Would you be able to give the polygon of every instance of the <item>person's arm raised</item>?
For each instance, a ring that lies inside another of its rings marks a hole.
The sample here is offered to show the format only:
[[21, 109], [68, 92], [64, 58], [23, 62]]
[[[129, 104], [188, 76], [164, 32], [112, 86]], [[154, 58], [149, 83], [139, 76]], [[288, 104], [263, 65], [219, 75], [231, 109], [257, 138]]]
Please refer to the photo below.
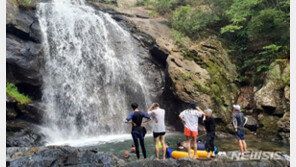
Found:
[[149, 115], [143, 112], [141, 113], [143, 113], [143, 117], [144, 117], [148, 120], [146, 120], [141, 123], [146, 123], [150, 121], [151, 121], [151, 119]]
[[154, 106], [154, 103], [153, 103], [146, 112], [146, 114], [150, 113], [148, 112], [151, 111]]
[[203, 116], [203, 121], [207, 120], [206, 119], [206, 116], [204, 114]]
[[202, 113], [202, 115], [206, 115], [204, 111], [202, 110], [197, 106], [196, 109]]

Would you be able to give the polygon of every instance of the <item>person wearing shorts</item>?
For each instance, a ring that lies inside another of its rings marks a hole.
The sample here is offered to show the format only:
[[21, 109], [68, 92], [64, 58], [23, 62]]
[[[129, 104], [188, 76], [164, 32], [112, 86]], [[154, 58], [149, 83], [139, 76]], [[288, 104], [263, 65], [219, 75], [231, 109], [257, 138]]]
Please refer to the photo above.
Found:
[[179, 118], [180, 118], [184, 125], [184, 135], [186, 136], [187, 142], [187, 148], [189, 157], [191, 157], [191, 151], [190, 153], [191, 147], [190, 148], [191, 140], [193, 141], [194, 151], [193, 159], [194, 158], [196, 158], [197, 147], [196, 138], [198, 134], [198, 118], [205, 114], [204, 113], [199, 107], [197, 107], [196, 103], [192, 102], [189, 105], [189, 109], [187, 109], [183, 111], [179, 114]]
[[240, 106], [238, 105], [233, 105], [233, 113], [232, 122], [235, 129], [236, 138], [238, 141], [239, 146], [241, 154], [241, 156], [243, 156], [245, 152], [246, 154], [247, 145], [245, 141], [245, 136], [244, 125], [246, 124], [247, 120], [247, 119], [240, 110]]
[[146, 113], [149, 115], [152, 120], [152, 127], [154, 140], [155, 152], [155, 157], [158, 161], [159, 157], [159, 140], [160, 140], [162, 147], [162, 153], [163, 151], [162, 159], [165, 159], [166, 157], [166, 147], [164, 147], [165, 145], [165, 110], [160, 108], [159, 104], [157, 103], [153, 103]]

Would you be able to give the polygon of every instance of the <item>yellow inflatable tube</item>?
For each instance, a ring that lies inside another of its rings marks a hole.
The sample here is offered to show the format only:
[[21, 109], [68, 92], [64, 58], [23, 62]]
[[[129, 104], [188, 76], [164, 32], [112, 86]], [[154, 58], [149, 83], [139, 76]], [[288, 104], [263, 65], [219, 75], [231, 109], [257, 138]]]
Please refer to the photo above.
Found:
[[[182, 151], [173, 151], [172, 153], [172, 157], [175, 159], [183, 158], [184, 157], [188, 157], [188, 152]], [[204, 151], [197, 150], [197, 153], [196, 158], [203, 157], [207, 157], [208, 152], [203, 150]], [[194, 153], [194, 150], [191, 149], [191, 155], [195, 154]], [[212, 155], [212, 152], [210, 152], [210, 155]]]

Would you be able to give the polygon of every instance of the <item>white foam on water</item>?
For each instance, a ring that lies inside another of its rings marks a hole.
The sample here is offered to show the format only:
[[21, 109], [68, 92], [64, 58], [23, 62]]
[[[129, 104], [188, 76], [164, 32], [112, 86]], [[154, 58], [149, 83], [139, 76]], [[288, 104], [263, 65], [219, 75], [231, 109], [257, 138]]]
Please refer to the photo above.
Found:
[[[51, 142], [49, 141], [46, 145], [46, 146], [57, 145], [66, 145], [74, 147], [92, 146], [99, 145], [103, 144], [110, 143], [122, 142], [128, 140], [132, 140], [132, 138], [131, 134], [123, 134], [119, 135], [105, 135], [94, 137], [84, 137], [80, 138], [70, 139], [65, 140], [64, 138], [59, 139], [61, 140], [56, 139], [55, 141]], [[148, 134], [144, 137], [152, 137], [152, 132], [151, 134]]]
[[46, 146], [55, 145], [66, 145], [76, 147], [88, 146], [104, 144], [109, 143], [120, 142], [131, 139], [131, 134], [124, 134], [120, 135], [104, 135], [96, 137], [84, 137], [80, 138], [68, 139], [66, 140], [62, 138], [61, 140], [56, 139], [55, 141], [51, 142], [49, 141], [46, 145]]

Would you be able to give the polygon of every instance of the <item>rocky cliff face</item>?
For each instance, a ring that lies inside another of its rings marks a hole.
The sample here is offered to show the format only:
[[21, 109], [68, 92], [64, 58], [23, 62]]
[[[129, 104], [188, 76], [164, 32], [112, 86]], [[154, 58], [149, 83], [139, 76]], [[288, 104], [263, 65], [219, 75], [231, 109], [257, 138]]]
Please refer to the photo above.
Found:
[[174, 52], [167, 58], [169, 75], [173, 82], [172, 89], [175, 94], [183, 101], [188, 103], [191, 101], [197, 101], [202, 108], [211, 108], [214, 112], [214, 116], [220, 119], [225, 123], [228, 123], [231, 118], [232, 106], [235, 102], [238, 91], [238, 89], [234, 82], [237, 76], [235, 65], [229, 60], [229, 56], [219, 40], [214, 35], [203, 40], [199, 43], [190, 47], [188, 50], [183, 50], [180, 52]]
[[249, 120], [247, 126], [250, 130], [256, 132], [259, 136], [263, 137], [267, 137], [273, 140], [281, 139], [282, 140], [289, 143], [290, 139], [290, 85], [289, 81], [290, 77], [290, 66], [289, 62], [285, 61], [283, 62], [279, 61], [272, 64], [270, 69], [267, 73], [264, 82], [261, 87], [243, 87], [239, 96], [238, 101], [246, 111], [245, 112], [248, 116]]
[[283, 141], [290, 142], [290, 92], [289, 94], [290, 86], [290, 80], [289, 82], [290, 76], [290, 66], [289, 62], [276, 62], [271, 65], [271, 68], [267, 74], [263, 86], [259, 90], [255, 92], [254, 98], [256, 102], [256, 108], [260, 114], [258, 116], [260, 129], [259, 127], [258, 131], [261, 136], [274, 136], [276, 133], [278, 138], [285, 140]]
[[41, 76], [39, 72], [41, 67], [40, 57], [42, 57], [42, 47], [40, 43], [41, 41], [41, 34], [38, 21], [35, 14], [35, 10], [31, 8], [26, 8], [19, 5], [17, 0], [7, 0], [7, 14], [6, 21], [7, 35], [6, 40], [7, 44], [6, 48], [7, 52], [6, 58], [7, 68], [7, 81], [21, 84], [25, 83], [34, 86], [41, 86], [42, 82]]
[[41, 124], [42, 112], [42, 108], [38, 103], [41, 98], [41, 93], [42, 79], [40, 73], [42, 66], [42, 55], [41, 34], [38, 21], [35, 14], [35, 1], [32, 1], [31, 4], [22, 4], [15, 0], [7, 0], [7, 8], [6, 27], [7, 31], [6, 42], [6, 70], [7, 82], [15, 84], [20, 92], [30, 96], [33, 100], [33, 102], [29, 104], [20, 104], [12, 98], [7, 95], [6, 101], [7, 131], [7, 135], [6, 146], [10, 147], [15, 146], [22, 146], [43, 145], [42, 140], [42, 135], [38, 134], [38, 129], [36, 125]]
[[[148, 70], [147, 74], [151, 76], [150, 80], [157, 86], [154, 92], [156, 99], [168, 112], [167, 117], [167, 123], [180, 130], [182, 126], [181, 121], [177, 121], [179, 112], [183, 110], [190, 101], [196, 101], [203, 109], [210, 108], [214, 110], [214, 114], [219, 124], [218, 129], [231, 132], [230, 120], [231, 118], [232, 104], [237, 103], [241, 105], [246, 111], [245, 112], [249, 119], [247, 128], [261, 136], [272, 136], [272, 138], [279, 138], [289, 142], [290, 133], [289, 86], [287, 79], [289, 76], [289, 63], [278, 62], [273, 64], [271, 69], [268, 74], [263, 85], [255, 88], [251, 86], [244, 87], [240, 89], [236, 83], [237, 74], [235, 64], [232, 62], [227, 50], [215, 35], [208, 35], [197, 42], [185, 48], [181, 49], [175, 44], [168, 21], [162, 18], [151, 18], [148, 10], [138, 7], [132, 7], [126, 8], [119, 5], [128, 2], [123, 0], [113, 1], [89, 0], [89, 3], [96, 8], [110, 13], [114, 19], [120, 23], [123, 27], [131, 32], [135, 39], [150, 52], [151, 57], [146, 61], [149, 62], [141, 66]], [[12, 134], [12, 138], [17, 133], [22, 132], [17, 139], [14, 139], [6, 145], [10, 146], [27, 146], [18, 142], [26, 131], [24, 127], [29, 127], [39, 123], [41, 118], [38, 116], [32, 120], [30, 117], [42, 113], [42, 106], [37, 105], [42, 96], [40, 91], [42, 84], [42, 79], [40, 73], [42, 69], [42, 54], [41, 35], [38, 22], [38, 17], [36, 19], [34, 3], [26, 6], [22, 6], [15, 0], [7, 0], [7, 58], [7, 81], [16, 84], [20, 91], [34, 98], [34, 102], [28, 106], [20, 106], [14, 102], [7, 99], [7, 118], [8, 134]], [[18, 125], [18, 131], [15, 131], [16, 121], [22, 122]]]

